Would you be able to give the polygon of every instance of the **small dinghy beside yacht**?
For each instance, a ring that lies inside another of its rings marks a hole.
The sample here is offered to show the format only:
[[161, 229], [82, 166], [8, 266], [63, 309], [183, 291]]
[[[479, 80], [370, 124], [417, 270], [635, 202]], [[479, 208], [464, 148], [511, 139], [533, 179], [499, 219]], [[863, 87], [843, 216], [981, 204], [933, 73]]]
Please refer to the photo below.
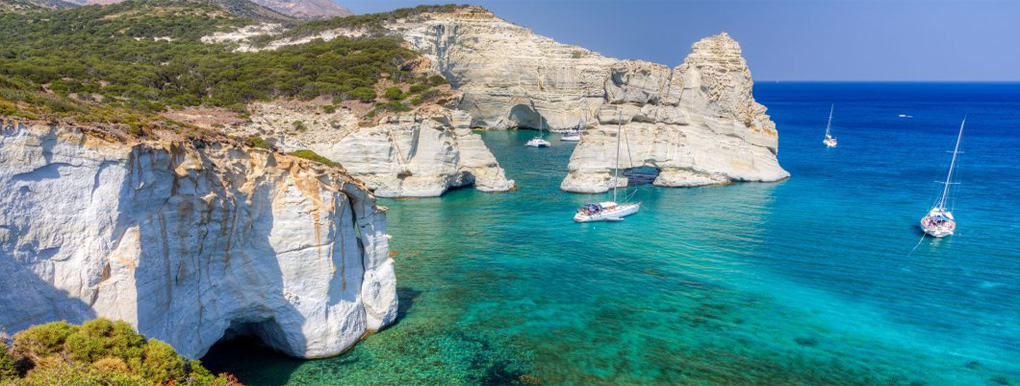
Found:
[[941, 182], [944, 186], [938, 200], [925, 217], [921, 219], [920, 225], [926, 234], [936, 238], [940, 238], [954, 234], [956, 227], [956, 222], [951, 210], [946, 208], [950, 195], [952, 182], [961, 140], [966, 118], [964, 118], [959, 131], [948, 173], [945, 182]]
[[826, 147], [831, 148], [835, 148], [837, 145], [837, 139], [830, 134], [831, 124], [832, 119], [834, 110], [834, 103], [830, 108], [830, 113], [826, 127], [825, 137], [823, 143]]
[[617, 137], [616, 166], [614, 172], [613, 200], [596, 203], [587, 203], [576, 211], [573, 221], [582, 223], [586, 222], [603, 221], [622, 221], [624, 217], [637, 213], [640, 209], [641, 203], [617, 203], [618, 189], [617, 183], [619, 172], [620, 138], [622, 135], [622, 117], [619, 121]]

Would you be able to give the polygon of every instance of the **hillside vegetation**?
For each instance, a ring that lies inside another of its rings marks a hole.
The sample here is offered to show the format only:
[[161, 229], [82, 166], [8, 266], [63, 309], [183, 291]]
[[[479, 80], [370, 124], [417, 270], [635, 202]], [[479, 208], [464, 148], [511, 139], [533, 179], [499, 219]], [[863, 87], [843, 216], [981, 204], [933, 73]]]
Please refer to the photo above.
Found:
[[6, 339], [0, 339], [0, 384], [7, 385], [185, 385], [241, 385], [234, 377], [227, 374], [213, 375], [196, 360], [188, 360], [179, 356], [171, 346], [158, 340], [148, 339], [138, 333], [127, 323], [120, 321], [114, 322], [104, 319], [96, 319], [77, 326], [62, 322], [56, 322], [34, 326], [13, 336], [13, 343], [9, 348]]
[[420, 83], [435, 84], [411, 70], [417, 53], [403, 47], [400, 38], [380, 36], [358, 39], [339, 38], [328, 42], [319, 40], [274, 51], [252, 52], [233, 52], [228, 44], [203, 44], [201, 37], [256, 23], [251, 19], [235, 15], [213, 2], [193, 0], [130, 0], [119, 4], [27, 13], [0, 13], [0, 115], [37, 119], [68, 117], [79, 121], [118, 123], [141, 126], [160, 120], [156, 113], [164, 110], [192, 106], [226, 107], [242, 113], [248, 103], [285, 98], [311, 99], [322, 96], [332, 97], [334, 101], [355, 100], [370, 102], [380, 98], [380, 105], [393, 107], [393, 100], [383, 103], [375, 85], [385, 78], [387, 85]]

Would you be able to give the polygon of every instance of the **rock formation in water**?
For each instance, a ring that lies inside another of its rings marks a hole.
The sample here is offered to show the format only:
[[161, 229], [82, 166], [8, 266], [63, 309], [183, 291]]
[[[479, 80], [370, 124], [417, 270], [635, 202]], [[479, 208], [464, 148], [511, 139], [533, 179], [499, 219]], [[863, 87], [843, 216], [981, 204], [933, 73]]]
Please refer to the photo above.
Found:
[[[298, 106], [281, 103], [257, 103], [249, 106], [251, 116], [249, 121], [222, 129], [229, 134], [260, 137], [285, 152], [308, 149], [342, 165], [354, 177], [362, 181], [378, 197], [428, 197], [439, 196], [451, 188], [470, 186], [485, 192], [503, 192], [514, 188], [514, 181], [506, 178], [504, 172], [479, 135], [471, 132], [469, 115], [433, 105], [407, 112], [388, 115], [374, 124], [363, 127], [357, 113], [343, 107], [327, 114], [314, 105]], [[295, 128], [294, 122], [301, 122], [300, 128]]]
[[623, 136], [619, 164], [620, 168], [653, 167], [661, 171], [653, 183], [658, 186], [685, 187], [725, 183], [733, 181], [777, 181], [788, 177], [789, 173], [782, 169], [777, 160], [778, 134], [764, 107], [753, 100], [751, 76], [737, 43], [724, 33], [695, 43], [690, 54], [681, 65], [671, 70], [661, 66], [638, 62], [623, 62], [614, 66], [605, 84], [606, 100], [597, 113], [598, 127], [586, 131], [571, 157], [568, 175], [561, 184], [562, 190], [586, 193], [604, 192], [616, 185], [626, 186], [627, 180], [613, 182], [617, 129], [621, 123]]
[[370, 332], [377, 330], [396, 319], [396, 295], [393, 263], [389, 256], [384, 213], [366, 187], [341, 170], [270, 151], [239, 146], [228, 140], [138, 140], [115, 136], [112, 131], [39, 123], [6, 121], [0, 129], [0, 273], [0, 325], [13, 332], [33, 324], [62, 319], [77, 323], [97, 316], [128, 321], [146, 336], [166, 341], [187, 357], [198, 357], [225, 335], [250, 333], [291, 356], [310, 358], [339, 354]]
[[[473, 115], [472, 125], [499, 129], [516, 127], [566, 129], [585, 122], [589, 127], [571, 158], [568, 175], [560, 187], [567, 191], [588, 193], [605, 191], [613, 185], [610, 171], [615, 161], [615, 134], [617, 117], [621, 115], [629, 146], [624, 148], [621, 168], [648, 166], [658, 168], [661, 173], [654, 183], [661, 186], [695, 186], [736, 181], [777, 181], [790, 176], [776, 161], [778, 134], [764, 107], [753, 100], [751, 76], [738, 44], [724, 33], [697, 42], [683, 64], [673, 69], [654, 63], [609, 58], [579, 47], [560, 43], [503, 20], [478, 7], [463, 7], [451, 12], [433, 12], [418, 14], [383, 24], [388, 33], [402, 37], [428, 60], [432, 69], [442, 73], [462, 96], [458, 107]], [[355, 35], [363, 31], [336, 29], [295, 40], [281, 39], [267, 45], [272, 49], [313, 39]]]

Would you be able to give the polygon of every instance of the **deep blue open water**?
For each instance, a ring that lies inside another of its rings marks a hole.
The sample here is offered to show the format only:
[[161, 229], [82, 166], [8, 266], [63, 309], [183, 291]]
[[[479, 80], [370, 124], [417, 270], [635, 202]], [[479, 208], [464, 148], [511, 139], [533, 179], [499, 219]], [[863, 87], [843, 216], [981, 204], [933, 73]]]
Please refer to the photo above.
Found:
[[[396, 263], [401, 307], [399, 322], [336, 358], [310, 361], [291, 360], [248, 343], [221, 344], [205, 359], [212, 369], [232, 371], [248, 384], [681, 384], [704, 385], [1020, 385], [1020, 84], [800, 83], [761, 83], [755, 86], [755, 97], [767, 106], [780, 131], [779, 161], [793, 177], [774, 184], [747, 183], [688, 189], [638, 187], [634, 199], [644, 202], [641, 212], [618, 223], [575, 224], [570, 219], [576, 207], [592, 197], [558, 191], [573, 145], [555, 140], [549, 150], [523, 147], [534, 132], [482, 132], [483, 137], [520, 190], [494, 195], [463, 188], [434, 199], [380, 200], [386, 206]], [[944, 240], [923, 239], [917, 226], [941, 187], [932, 182], [944, 178], [957, 128], [967, 113], [955, 206], [958, 233]], [[836, 104], [832, 131], [841, 144], [833, 150], [821, 144], [830, 103]]]

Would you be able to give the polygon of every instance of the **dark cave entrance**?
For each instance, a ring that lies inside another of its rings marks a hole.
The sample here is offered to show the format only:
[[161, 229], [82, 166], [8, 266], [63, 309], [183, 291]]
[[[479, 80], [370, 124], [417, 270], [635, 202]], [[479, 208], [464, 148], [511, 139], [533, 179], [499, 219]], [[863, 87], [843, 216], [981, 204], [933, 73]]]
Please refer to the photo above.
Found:
[[628, 186], [632, 186], [651, 185], [658, 176], [660, 172], [658, 168], [647, 166], [643, 166], [641, 167], [624, 169], [622, 175], [628, 178]]
[[241, 376], [265, 366], [295, 368], [302, 360], [290, 357], [271, 346], [268, 342], [280, 328], [273, 319], [256, 322], [244, 322], [232, 321], [222, 336], [208, 351], [200, 360], [205, 367], [215, 374], [226, 372]]

